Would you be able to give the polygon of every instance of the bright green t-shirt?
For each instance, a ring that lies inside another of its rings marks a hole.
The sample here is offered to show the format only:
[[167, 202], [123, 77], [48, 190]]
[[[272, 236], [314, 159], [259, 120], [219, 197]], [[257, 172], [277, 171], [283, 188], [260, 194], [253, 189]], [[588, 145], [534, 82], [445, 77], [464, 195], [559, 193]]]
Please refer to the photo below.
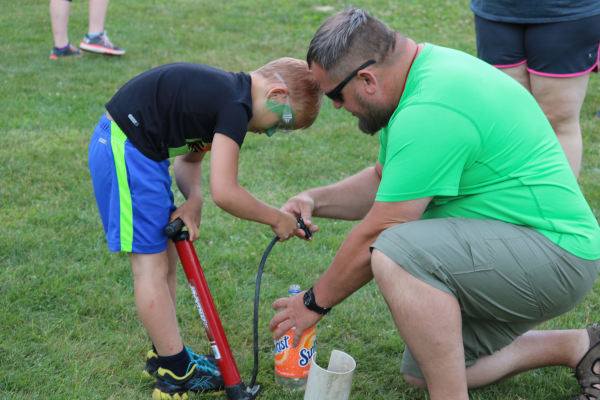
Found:
[[578, 185], [560, 145], [547, 119], [533, 97], [517, 82], [504, 73], [476, 58], [452, 49], [427, 44], [412, 65], [401, 100], [387, 127], [381, 131], [379, 160], [383, 167], [383, 175], [375, 201], [392, 202], [434, 196], [422, 218], [456, 217], [494, 219], [534, 228], [562, 248], [579, 257], [592, 260], [600, 258], [600, 228]]

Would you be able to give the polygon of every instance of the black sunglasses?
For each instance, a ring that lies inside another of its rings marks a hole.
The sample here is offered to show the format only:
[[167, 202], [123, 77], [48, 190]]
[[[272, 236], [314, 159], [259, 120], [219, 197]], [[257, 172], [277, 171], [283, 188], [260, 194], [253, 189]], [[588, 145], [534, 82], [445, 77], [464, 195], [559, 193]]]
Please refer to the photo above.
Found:
[[352, 72], [342, 81], [333, 89], [324, 94], [332, 100], [336, 102], [343, 103], [343, 97], [341, 92], [351, 79], [355, 77], [359, 71], [376, 62], [375, 60], [369, 60], [360, 66]]

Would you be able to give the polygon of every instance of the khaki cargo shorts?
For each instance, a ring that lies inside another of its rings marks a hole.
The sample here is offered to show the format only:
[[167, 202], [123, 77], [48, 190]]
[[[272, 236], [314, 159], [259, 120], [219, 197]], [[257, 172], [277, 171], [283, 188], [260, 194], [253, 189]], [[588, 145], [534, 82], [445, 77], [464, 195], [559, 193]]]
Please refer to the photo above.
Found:
[[[398, 225], [385, 230], [371, 247], [381, 251], [414, 276], [423, 281], [452, 295], [458, 300], [462, 313], [462, 328], [466, 365], [471, 366], [483, 355], [489, 355], [511, 343], [519, 336], [542, 322], [563, 314], [581, 302], [595, 282], [600, 266], [600, 260], [585, 260], [575, 256], [562, 249], [535, 230], [495, 220], [448, 218], [415, 221]], [[407, 347], [402, 360], [401, 372], [416, 377], [424, 376]]]

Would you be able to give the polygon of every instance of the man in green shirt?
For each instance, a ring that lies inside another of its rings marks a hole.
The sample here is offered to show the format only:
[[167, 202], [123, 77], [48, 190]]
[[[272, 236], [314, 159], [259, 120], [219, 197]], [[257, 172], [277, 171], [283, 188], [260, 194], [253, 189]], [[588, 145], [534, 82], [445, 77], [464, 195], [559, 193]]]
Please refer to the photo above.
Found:
[[281, 209], [303, 217], [309, 225], [313, 216], [361, 220], [344, 241], [330, 267], [307, 293], [275, 301], [275, 308], [285, 308], [274, 317], [270, 326], [277, 337], [294, 325], [298, 336], [336, 305], [374, 277], [385, 298], [406, 346], [401, 372], [408, 383], [427, 388], [431, 399], [468, 399], [468, 388], [482, 386], [525, 370], [553, 365], [574, 367], [585, 394], [574, 398], [600, 398], [600, 365], [593, 365], [600, 356], [600, 327], [560, 331], [531, 331], [535, 326], [570, 310], [584, 298], [594, 283], [600, 267], [600, 227], [583, 196], [551, 126], [532, 96], [518, 83], [475, 57], [427, 43], [419, 45], [358, 9], [350, 9], [331, 16], [316, 32], [306, 57], [318, 83], [337, 109], [343, 107], [359, 119], [359, 129], [372, 134], [380, 130], [380, 153], [375, 165], [333, 185], [309, 189], [290, 199]]

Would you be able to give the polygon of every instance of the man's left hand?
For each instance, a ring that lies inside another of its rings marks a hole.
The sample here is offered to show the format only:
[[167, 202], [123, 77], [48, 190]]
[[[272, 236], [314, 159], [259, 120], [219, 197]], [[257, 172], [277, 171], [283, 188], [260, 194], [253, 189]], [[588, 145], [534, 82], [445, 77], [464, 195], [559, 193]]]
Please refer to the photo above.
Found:
[[273, 317], [269, 325], [269, 329], [273, 332], [275, 340], [279, 339], [282, 335], [290, 329], [295, 327], [293, 343], [293, 348], [299, 345], [303, 332], [317, 323], [323, 316], [306, 308], [303, 301], [304, 291], [292, 297], [278, 299], [272, 304], [275, 310], [283, 309]]

